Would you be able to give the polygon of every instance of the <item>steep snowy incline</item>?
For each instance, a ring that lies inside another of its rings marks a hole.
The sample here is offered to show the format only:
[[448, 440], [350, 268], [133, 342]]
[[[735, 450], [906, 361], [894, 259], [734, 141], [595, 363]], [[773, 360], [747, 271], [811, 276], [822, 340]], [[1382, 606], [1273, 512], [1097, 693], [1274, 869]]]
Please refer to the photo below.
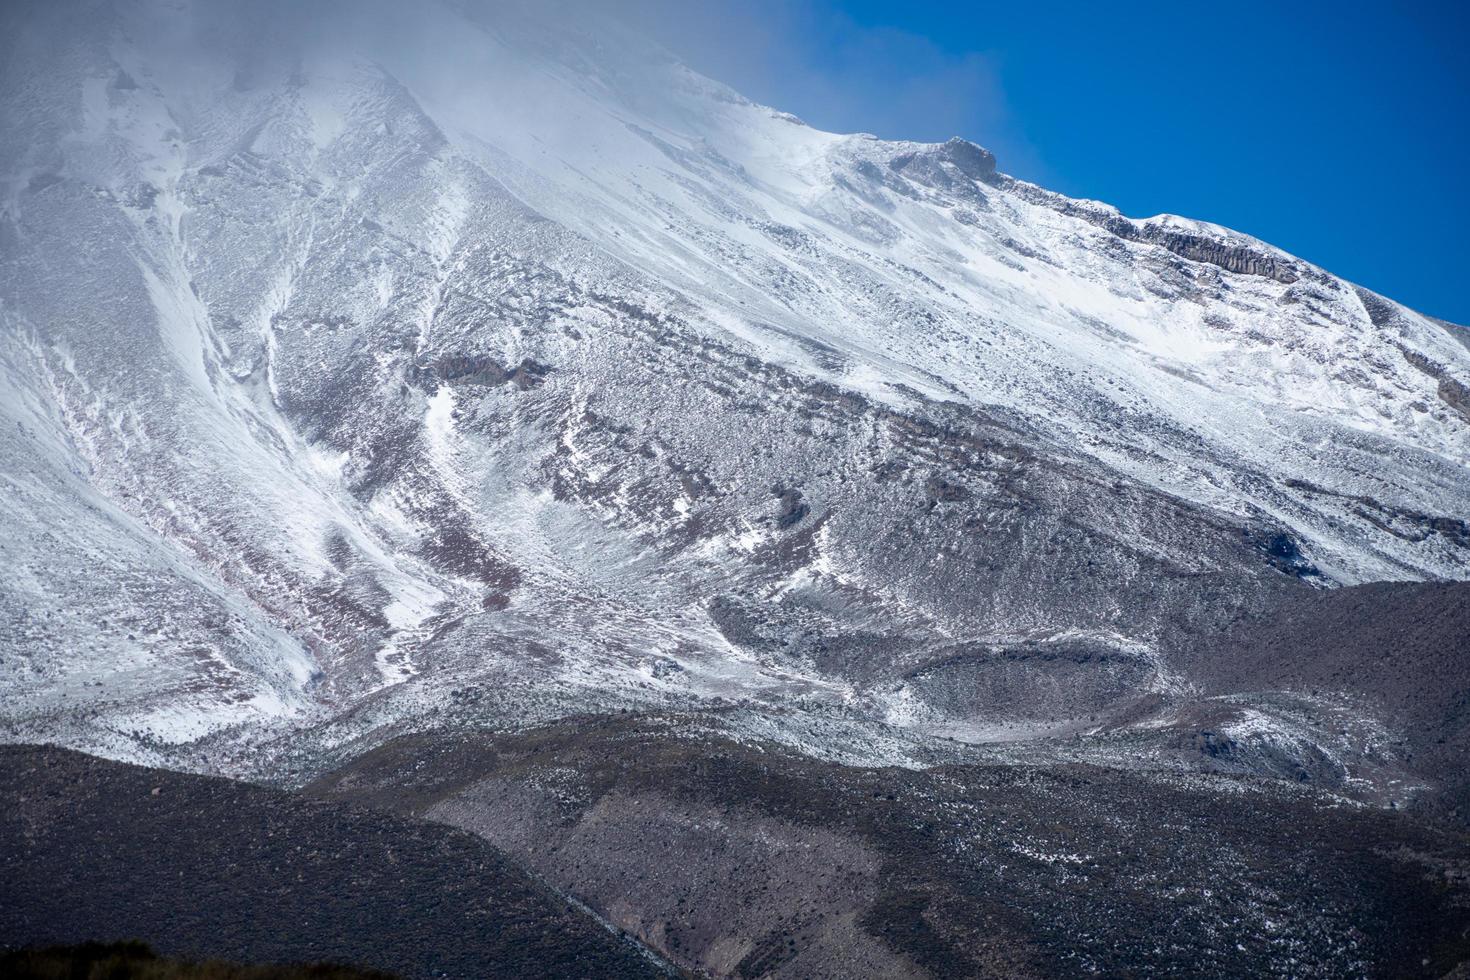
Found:
[[[1106, 206], [1068, 200], [998, 174], [988, 152], [962, 141], [931, 147], [820, 133], [698, 76], [646, 42], [599, 22], [545, 41], [546, 26], [504, 18], [481, 33], [434, 31], [452, 39], [446, 61], [484, 67], [485, 90], [448, 75], [426, 75], [415, 51], [393, 67], [431, 115], [525, 201], [682, 293], [705, 323], [728, 331], [773, 359], [891, 402], [900, 383], [933, 397], [1009, 407], [1135, 477], [1208, 506], [1261, 509], [1304, 533], [1317, 564], [1339, 581], [1460, 574], [1466, 557], [1420, 520], [1470, 513], [1464, 465], [1470, 456], [1466, 349], [1446, 329], [1247, 236], [1172, 215], [1131, 222]], [[841, 352], [838, 368], [802, 348], [803, 343]], [[1381, 534], [1383, 523], [1417, 525], [1403, 535]]]
[[[1470, 578], [1470, 348], [1457, 333], [1245, 235], [1167, 215], [1140, 221], [1006, 177], [986, 150], [962, 140], [932, 145], [828, 134], [742, 98], [604, 18], [570, 19], [543, 5], [437, 3], [343, 19], [331, 38], [296, 37], [291, 19], [252, 18], [213, 4], [81, 1], [8, 12], [0, 73], [0, 335], [5, 493], [0, 714], [5, 738], [42, 738], [206, 769], [307, 766], [411, 728], [515, 724], [621, 707], [716, 713], [737, 729], [845, 760], [922, 760], [961, 750], [933, 735], [1000, 746], [1125, 734], [1157, 750], [1188, 717], [1277, 719], [1303, 766], [1367, 757], [1385, 722], [1356, 716], [1344, 692], [1258, 692], [1204, 707], [1188, 661], [1197, 639], [1280, 602], [1360, 581]], [[1284, 739], [1252, 721], [1263, 759]]]

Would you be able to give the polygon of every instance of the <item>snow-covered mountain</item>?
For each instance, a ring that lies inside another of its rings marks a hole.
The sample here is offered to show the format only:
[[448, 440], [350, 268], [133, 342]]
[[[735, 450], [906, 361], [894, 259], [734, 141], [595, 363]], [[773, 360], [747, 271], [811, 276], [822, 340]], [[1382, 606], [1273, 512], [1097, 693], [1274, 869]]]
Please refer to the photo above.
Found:
[[853, 762], [907, 761], [990, 753], [1176, 766], [1180, 734], [1218, 730], [1238, 748], [1228, 765], [1331, 779], [1380, 799], [1414, 794], [1393, 717], [1341, 681], [1300, 690], [1212, 687], [1199, 671], [1203, 649], [1236, 621], [1346, 585], [1470, 578], [1470, 343], [1464, 330], [1429, 319], [1244, 234], [1168, 214], [1139, 220], [1011, 178], [975, 143], [916, 144], [821, 132], [696, 74], [661, 49], [586, 9], [438, 2], [352, 19], [303, 37], [296, 21], [173, 0], [6, 7], [0, 139], [0, 719], [6, 740], [53, 740], [122, 757], [227, 773], [308, 770], [405, 730], [527, 723], [618, 708], [693, 712], [730, 731]]

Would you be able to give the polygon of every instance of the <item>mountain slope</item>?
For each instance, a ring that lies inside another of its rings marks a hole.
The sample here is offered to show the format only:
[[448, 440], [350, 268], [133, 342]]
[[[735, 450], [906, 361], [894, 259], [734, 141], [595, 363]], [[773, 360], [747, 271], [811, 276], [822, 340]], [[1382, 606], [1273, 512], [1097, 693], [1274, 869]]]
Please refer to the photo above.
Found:
[[[1008, 178], [978, 145], [898, 143], [821, 133], [703, 78], [605, 18], [527, 5], [439, 5], [342, 21], [328, 44], [289, 18], [239, 16], [209, 4], [75, 3], [5, 13], [0, 294], [6, 587], [0, 598], [0, 714], [7, 739], [55, 740], [125, 758], [291, 781], [409, 729], [528, 725], [590, 710], [713, 712], [731, 731], [854, 763], [1067, 755], [1136, 766], [1121, 732], [1152, 765], [1179, 763], [1150, 739], [1212, 696], [1192, 652], [1233, 623], [1342, 585], [1465, 578], [1470, 570], [1470, 350], [1452, 329], [1244, 235], [1170, 215], [1139, 221]], [[1348, 760], [1342, 792], [1401, 802], [1431, 785], [1379, 737], [1405, 722], [1390, 706], [1340, 712], [1334, 691], [1260, 689], [1240, 681], [1241, 737], [1267, 775], [1321, 771], [1320, 756]]]
[[1455, 976], [1470, 953], [1464, 870], [1468, 836], [1373, 808], [1343, 806], [1324, 795], [1281, 783], [1140, 774], [1087, 766], [966, 766], [923, 769], [846, 767], [795, 756], [769, 743], [735, 744], [679, 719], [579, 718], [523, 733], [446, 738], [432, 735], [391, 741], [310, 787], [311, 794], [431, 817], [483, 835], [686, 967], [719, 976], [845, 977], [850, 976]]
[[226, 780], [154, 771], [46, 747], [0, 747], [5, 806], [0, 821], [0, 943], [9, 948], [89, 941], [143, 940], [169, 955], [257, 962], [348, 962], [405, 977], [646, 977], [670, 975], [643, 950], [571, 905], [480, 839], [449, 828], [321, 803]]

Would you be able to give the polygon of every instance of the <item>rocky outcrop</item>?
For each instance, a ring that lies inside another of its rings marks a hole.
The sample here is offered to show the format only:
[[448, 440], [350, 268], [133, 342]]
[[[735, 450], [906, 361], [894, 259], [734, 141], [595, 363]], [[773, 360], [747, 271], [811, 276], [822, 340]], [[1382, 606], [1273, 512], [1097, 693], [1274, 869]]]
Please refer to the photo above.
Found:
[[1156, 245], [1190, 261], [1211, 264], [1237, 274], [1261, 276], [1289, 285], [1301, 278], [1302, 270], [1290, 260], [1250, 245], [1178, 228], [1135, 221], [1102, 204], [1068, 198], [998, 172], [993, 153], [958, 136], [944, 143], [907, 151], [893, 157], [888, 165], [892, 172], [925, 186], [974, 201], [984, 202], [986, 198], [978, 184], [986, 184], [1012, 192], [1029, 202], [1081, 218], [1127, 241]]
[[430, 377], [449, 382], [477, 384], [492, 387], [510, 383], [523, 390], [540, 384], [550, 370], [549, 366], [524, 358], [519, 364], [506, 368], [493, 358], [470, 355], [446, 355], [435, 359], [424, 359], [410, 369], [410, 379], [415, 381]]
[[1400, 346], [1400, 350], [1407, 361], [1414, 367], [1437, 383], [1437, 395], [1441, 401], [1470, 423], [1470, 386], [1451, 376], [1445, 366], [1408, 347]]
[[947, 142], [923, 149], [898, 155], [889, 163], [892, 169], [910, 176], [929, 175], [946, 172], [945, 163], [960, 174], [974, 180], [985, 180], [996, 173], [996, 160], [991, 152], [975, 144], [955, 136]]
[[1204, 236], [1134, 222], [1120, 216], [1102, 225], [1121, 238], [1158, 245], [1186, 259], [1215, 265], [1235, 273], [1267, 277], [1286, 284], [1296, 282], [1300, 277], [1290, 264], [1274, 256], [1246, 246], [1233, 244]]
[[988, 150], [957, 137], [947, 142], [900, 154], [889, 160], [889, 168], [895, 173], [937, 190], [946, 191], [974, 202], [984, 202], [985, 196], [977, 183], [989, 181], [996, 173], [996, 159]]
[[809, 512], [809, 506], [804, 502], [801, 489], [778, 486], [773, 489], [773, 494], [778, 500], [779, 509], [776, 519], [777, 527], [781, 529], [790, 528], [804, 519]]
[[1003, 174], [993, 173], [983, 180], [1017, 195], [1028, 202], [1080, 218], [1127, 241], [1156, 245], [1188, 260], [1214, 265], [1233, 273], [1266, 277], [1285, 284], [1297, 282], [1304, 271], [1291, 261], [1244, 243], [1129, 219], [1110, 207], [1091, 201], [1075, 200]]

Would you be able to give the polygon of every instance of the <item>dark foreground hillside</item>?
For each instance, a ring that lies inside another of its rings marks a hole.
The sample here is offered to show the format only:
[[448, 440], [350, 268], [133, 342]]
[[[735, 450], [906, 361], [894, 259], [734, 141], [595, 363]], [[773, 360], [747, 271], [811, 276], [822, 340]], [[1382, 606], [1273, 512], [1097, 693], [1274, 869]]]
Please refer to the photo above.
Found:
[[196, 961], [160, 956], [144, 943], [85, 943], [68, 946], [18, 950], [0, 955], [0, 976], [10, 980], [394, 980], [390, 974], [328, 964], [290, 965], [246, 965], [216, 960]]
[[854, 768], [797, 756], [772, 745], [729, 741], [686, 718], [580, 718], [517, 735], [417, 736], [391, 742], [314, 785], [312, 792], [454, 823], [484, 836], [688, 969], [737, 977], [996, 976], [1389, 977], [1462, 975], [1470, 961], [1470, 837], [1461, 830], [1278, 781], [1224, 775], [1132, 773], [1090, 766], [975, 765], [929, 769]]
[[484, 840], [449, 828], [297, 798], [247, 784], [140, 768], [52, 748], [4, 747], [0, 749], [0, 946], [15, 947], [98, 941], [142, 940], [167, 955], [258, 963], [339, 962], [414, 977], [641, 977], [657, 972], [641, 952], [516, 868]]
[[585, 717], [518, 734], [461, 732], [399, 737], [296, 793], [124, 765], [52, 748], [0, 748], [0, 948], [140, 938], [167, 956], [258, 964], [336, 962], [413, 977], [622, 977], [655, 974], [657, 963], [521, 871], [524, 866], [689, 972], [718, 977], [1047, 977], [1122, 976], [1465, 977], [1470, 966], [1470, 835], [1454, 823], [1364, 805], [1308, 786], [1224, 774], [1128, 772], [1086, 765], [951, 765], [925, 770], [851, 767], [797, 755], [772, 744], [729, 740], [697, 717]]

